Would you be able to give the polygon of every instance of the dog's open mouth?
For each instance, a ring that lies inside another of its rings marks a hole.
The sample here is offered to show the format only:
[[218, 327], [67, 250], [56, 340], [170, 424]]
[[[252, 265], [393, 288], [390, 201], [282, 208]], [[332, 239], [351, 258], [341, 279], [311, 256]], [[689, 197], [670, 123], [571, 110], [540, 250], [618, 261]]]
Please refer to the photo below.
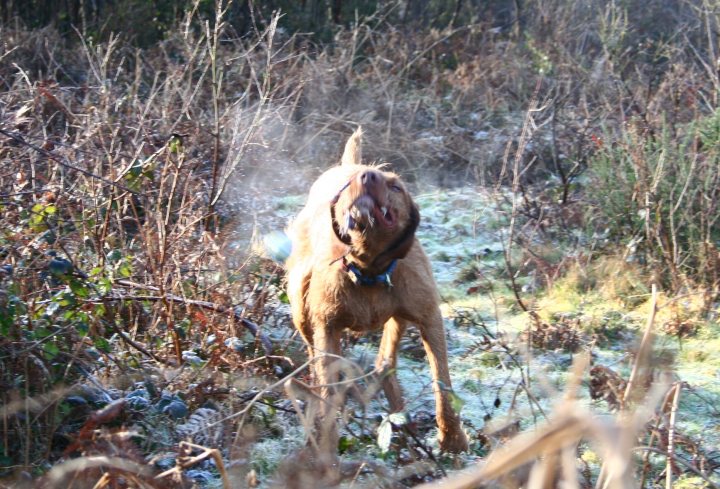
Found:
[[367, 193], [357, 198], [345, 214], [345, 221], [344, 226], [347, 231], [357, 229], [364, 231], [365, 229], [374, 227], [376, 223], [385, 228], [393, 228], [396, 224], [396, 219], [390, 208], [386, 205], [382, 205]]

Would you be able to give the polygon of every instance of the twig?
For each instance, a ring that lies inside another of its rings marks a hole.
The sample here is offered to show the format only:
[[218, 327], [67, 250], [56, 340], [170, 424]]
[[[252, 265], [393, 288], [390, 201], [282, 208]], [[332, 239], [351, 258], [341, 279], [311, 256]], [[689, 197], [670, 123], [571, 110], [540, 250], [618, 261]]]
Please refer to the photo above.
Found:
[[189, 467], [210, 457], [214, 459], [216, 467], [220, 473], [222, 480], [224, 489], [229, 489], [232, 487], [219, 450], [197, 445], [183, 440], [180, 444], [180, 452], [190, 452], [194, 449], [201, 450], [199, 455], [192, 457], [182, 456], [178, 457], [176, 466], [163, 472], [155, 477], [155, 479], [161, 479], [176, 473], [180, 473], [182, 469]]
[[[709, 486], [713, 488], [720, 489], [720, 485], [714, 482], [707, 476], [703, 472], [699, 470], [695, 467], [689, 462], [681, 458], [676, 455], [673, 455], [672, 460], [677, 463], [684, 466], [684, 467], [703, 479]], [[635, 451], [646, 451], [656, 453], [660, 455], [669, 456], [668, 452], [662, 450], [658, 448], [646, 446], [640, 446], [632, 448]]]
[[118, 456], [110, 456], [98, 455], [96, 456], [86, 456], [66, 461], [53, 467], [47, 474], [48, 487], [60, 487], [62, 483], [68, 484], [66, 476], [75, 473], [75, 474], [96, 468], [104, 470], [111, 469], [124, 472], [128, 474], [136, 474], [142, 476], [151, 476], [152, 470], [149, 466], [140, 464], [125, 458]]
[[[270, 339], [261, 331], [259, 326], [253, 322], [247, 319], [242, 317], [240, 312], [232, 308], [206, 301], [189, 299], [172, 294], [165, 294], [164, 296], [142, 295], [121, 295], [104, 297], [103, 300], [127, 301], [170, 301], [187, 305], [194, 306], [224, 314], [232, 315], [234, 319], [245, 327], [260, 343], [266, 355], [272, 355], [273, 345]], [[151, 286], [145, 286], [125, 281], [120, 281], [121, 285], [135, 286], [152, 290], [155, 288]], [[100, 299], [88, 301], [94, 303], [102, 302]]]
[[[528, 142], [532, 137], [532, 128], [535, 126], [532, 113], [542, 110], [538, 108], [538, 99], [541, 86], [541, 79], [538, 79], [530, 103], [529, 107], [526, 113], [516, 151], [513, 160], [513, 170], [512, 191], [513, 195], [509, 226], [507, 238], [507, 244], [503, 243], [504, 260], [507, 273], [511, 283], [511, 287], [517, 303], [524, 312], [529, 312], [529, 309], [521, 297], [512, 264], [512, 249], [515, 238], [515, 231], [518, 212], [518, 193], [520, 186], [520, 177], [532, 164], [534, 160], [529, 163], [522, 171], [520, 167], [523, 155]], [[509, 142], [503, 160], [502, 174], [506, 171], [510, 154], [510, 145]]]
[[[657, 286], [653, 283], [651, 287], [652, 291], [651, 300], [651, 309], [644, 334], [640, 344], [626, 388], [621, 400], [621, 405], [620, 409], [621, 413], [627, 413], [628, 402], [633, 389], [638, 380], [640, 369], [646, 367], [648, 362], [652, 346], [652, 331], [657, 311]], [[595, 487], [596, 489], [607, 488], [610, 481], [608, 474], [607, 463], [603, 463]]]
[[269, 360], [273, 359], [278, 360], [284, 360], [288, 362], [290, 366], [294, 366], [294, 362], [290, 358], [286, 356], [272, 355], [266, 355], [260, 357], [249, 360], [241, 363], [240, 366], [244, 367], [254, 363], [260, 362], [265, 360]]
[[331, 357], [337, 360], [348, 361], [347, 359], [341, 356], [328, 353], [321, 353], [305, 362], [287, 375], [276, 382], [260, 390], [248, 403], [243, 409], [208, 425], [204, 428], [210, 428], [224, 422], [241, 416], [245, 416], [256, 402], [261, 398], [264, 393], [269, 392], [282, 385], [288, 383], [296, 383], [302, 385], [304, 391], [311, 393], [313, 388], [316, 389], [322, 387], [329, 387], [353, 383], [357, 381], [377, 374], [376, 369], [370, 372], [357, 377], [343, 380], [332, 384], [307, 386], [294, 377], [314, 362], [320, 360], [324, 357]]
[[[312, 359], [305, 362], [292, 372], [278, 381], [262, 389], [251, 399], [246, 407], [239, 411], [205, 426], [205, 429], [211, 428], [224, 422], [245, 415], [256, 402], [260, 399], [263, 394], [272, 390], [294, 378], [294, 376], [310, 365], [314, 359]], [[238, 428], [238, 434], [240, 431]]]
[[676, 382], [674, 389], [674, 393], [670, 416], [667, 451], [666, 485], [666, 489], [672, 489], [673, 470], [674, 450], [674, 439], [676, 415], [678, 409], [680, 393], [682, 385], [682, 382]]
[[[645, 452], [642, 459], [643, 461], [643, 466], [639, 486], [641, 488], [645, 487], [645, 482], [650, 466], [649, 458], [650, 452]], [[659, 427], [662, 420], [662, 416], [656, 416], [654, 426], [649, 429], [650, 435], [649, 434], [647, 445], [652, 446], [656, 436], [659, 431]], [[662, 402], [661, 401], [659, 412], [662, 413], [670, 400], [670, 396], [673, 394], [674, 386], [666, 393]]]
[[112, 186], [134, 195], [139, 195], [138, 192], [132, 190], [127, 187], [95, 174], [89, 171], [70, 164], [63, 160], [60, 156], [53, 153], [31, 143], [26, 141], [24, 138], [10, 132], [0, 129], [0, 133], [9, 138], [32, 149], [46, 157], [54, 161], [60, 165], [69, 169], [77, 171], [89, 177], [94, 178]]
[[146, 349], [144, 347], [133, 340], [113, 322], [108, 322], [117, 335], [118, 334], [123, 341], [132, 347], [136, 349], [145, 355], [164, 365], [173, 366], [173, 364], [167, 360], [163, 359]]
[[637, 356], [622, 399], [622, 408], [625, 408], [633, 388], [637, 383], [641, 368], [646, 367], [649, 357], [651, 347], [653, 326], [658, 308], [657, 307], [657, 288], [656, 284], [652, 284], [652, 289], [651, 310], [648, 319], [647, 325], [637, 353]]
[[[211, 183], [210, 195], [212, 200], [217, 191], [218, 179], [218, 174], [220, 165], [221, 127], [221, 121], [219, 103], [223, 72], [222, 68], [218, 68], [217, 58], [218, 52], [219, 39], [225, 28], [225, 22], [223, 17], [229, 8], [230, 3], [223, 9], [223, 1], [221, 0], [216, 2], [216, 7], [214, 28], [211, 33], [210, 24], [207, 20], [205, 26], [206, 32], [207, 54], [210, 61], [212, 103], [213, 113], [213, 143]], [[209, 231], [211, 222], [215, 213], [215, 201], [211, 200], [208, 205], [205, 227]]]
[[447, 473], [440, 463], [434, 455], [432, 449], [425, 446], [422, 440], [420, 440], [416, 433], [414, 429], [408, 426], [403, 426], [404, 430], [415, 442], [420, 450], [422, 450], [426, 455], [436, 466], [443, 476], [443, 477], [447, 477]]

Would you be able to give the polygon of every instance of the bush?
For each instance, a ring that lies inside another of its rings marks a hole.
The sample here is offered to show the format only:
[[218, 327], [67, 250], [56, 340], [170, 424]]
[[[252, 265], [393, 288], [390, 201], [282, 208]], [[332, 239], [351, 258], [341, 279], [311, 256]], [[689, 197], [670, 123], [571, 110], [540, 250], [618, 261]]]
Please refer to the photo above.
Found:
[[701, 285], [714, 286], [718, 285], [718, 247], [720, 243], [720, 227], [717, 223], [720, 200], [719, 132], [720, 114], [716, 112], [684, 125], [663, 122], [656, 133], [636, 119], [623, 128], [616, 139], [609, 133], [606, 141], [616, 141], [602, 144], [591, 160], [589, 167], [589, 188], [593, 189], [589, 196], [593, 202], [594, 230], [612, 242], [625, 247], [627, 258], [646, 264], [656, 272], [657, 278], [677, 291], [691, 280], [697, 280]]

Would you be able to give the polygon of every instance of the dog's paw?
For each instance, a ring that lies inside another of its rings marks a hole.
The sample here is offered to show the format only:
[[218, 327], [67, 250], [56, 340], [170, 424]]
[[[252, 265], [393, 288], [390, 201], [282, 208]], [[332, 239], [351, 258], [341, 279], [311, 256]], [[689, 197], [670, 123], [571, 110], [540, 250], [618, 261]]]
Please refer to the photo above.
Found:
[[457, 430], [445, 433], [441, 432], [438, 439], [441, 450], [446, 452], [455, 453], [459, 453], [467, 451], [469, 447], [468, 444], [468, 439], [464, 431], [460, 427]]

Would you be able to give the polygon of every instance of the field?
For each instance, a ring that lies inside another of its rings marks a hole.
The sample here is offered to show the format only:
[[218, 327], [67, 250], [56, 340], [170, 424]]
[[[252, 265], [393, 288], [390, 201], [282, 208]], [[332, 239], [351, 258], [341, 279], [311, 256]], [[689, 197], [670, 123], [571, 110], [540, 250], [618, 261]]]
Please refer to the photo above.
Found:
[[[282, 261], [285, 225], [302, 206], [312, 180], [338, 161], [344, 141], [360, 125], [365, 133], [364, 159], [385, 162], [408, 181], [423, 218], [417, 235], [430, 256], [443, 302], [455, 406], [471, 439], [470, 451], [457, 456], [438, 451], [430, 377], [419, 335], [413, 328], [402, 342], [398, 373], [407, 403], [406, 412], [391, 414], [384, 396], [351, 397], [339, 407], [341, 487], [451, 487], [713, 488], [720, 486], [720, 74], [720, 4], [712, 0], [665, 1], [469, 0], [414, 2], [178, 2], [119, 0], [74, 9], [36, 0], [0, 6], [0, 484], [9, 487], [126, 488], [205, 487], [317, 487], [300, 454], [312, 432], [305, 400], [286, 385], [289, 378], [311, 383], [305, 347], [291, 325]], [[378, 388], [370, 375], [379, 336], [349, 337], [343, 341], [361, 393]]]

